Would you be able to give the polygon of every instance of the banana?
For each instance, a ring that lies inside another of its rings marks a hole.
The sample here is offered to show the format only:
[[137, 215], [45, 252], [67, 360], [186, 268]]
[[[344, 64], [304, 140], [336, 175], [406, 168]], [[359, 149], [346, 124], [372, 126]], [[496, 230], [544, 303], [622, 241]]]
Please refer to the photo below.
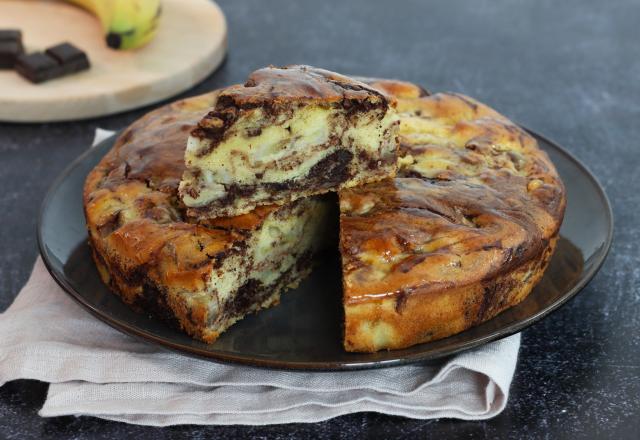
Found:
[[162, 8], [160, 0], [63, 0], [69, 3], [79, 6], [89, 11], [99, 19], [104, 31], [107, 45], [114, 49], [132, 49], [145, 45], [155, 36]]

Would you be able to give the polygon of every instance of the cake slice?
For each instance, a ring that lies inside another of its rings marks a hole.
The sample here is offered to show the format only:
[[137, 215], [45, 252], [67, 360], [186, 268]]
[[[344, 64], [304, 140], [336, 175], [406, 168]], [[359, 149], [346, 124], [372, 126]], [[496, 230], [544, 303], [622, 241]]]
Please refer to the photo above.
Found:
[[173, 103], [149, 113], [124, 131], [113, 148], [87, 177], [84, 190], [84, 207], [93, 256], [103, 281], [131, 307], [164, 320], [205, 342], [214, 342], [223, 331], [247, 314], [278, 303], [281, 292], [296, 284], [311, 271], [313, 254], [327, 243], [326, 229], [332, 225], [329, 212], [335, 205], [321, 196], [302, 199], [284, 206], [264, 206], [244, 215], [196, 223], [187, 219], [177, 196], [178, 184], [184, 169], [183, 159], [187, 136], [206, 109], [215, 104], [217, 92]]
[[255, 71], [244, 85], [231, 86], [221, 92], [214, 108], [201, 119], [189, 136], [185, 156], [186, 168], [179, 190], [181, 199], [188, 208], [187, 215], [200, 219], [242, 214], [262, 205], [287, 203], [299, 198], [363, 184], [395, 175], [396, 165], [398, 119], [395, 110], [395, 100], [362, 82], [328, 71], [307, 66], [290, 66], [282, 68], [269, 67]]

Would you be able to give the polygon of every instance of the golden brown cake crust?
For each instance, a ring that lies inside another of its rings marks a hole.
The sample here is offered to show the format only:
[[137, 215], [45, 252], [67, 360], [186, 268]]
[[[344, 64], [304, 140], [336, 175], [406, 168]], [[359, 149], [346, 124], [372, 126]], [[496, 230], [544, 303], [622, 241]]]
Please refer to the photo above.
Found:
[[312, 101], [328, 103], [342, 102], [346, 100], [352, 100], [357, 102], [379, 100], [386, 102], [390, 100], [381, 91], [367, 84], [356, 79], [323, 69], [304, 65], [293, 65], [282, 67], [271, 66], [254, 71], [243, 85], [237, 85], [226, 88], [220, 93], [219, 105], [226, 105], [231, 101], [239, 108], [250, 108], [255, 106], [272, 105], [288, 105], [293, 101]]
[[[470, 98], [454, 93], [420, 97], [410, 93], [397, 99], [400, 116], [400, 169], [396, 178], [340, 192], [345, 321], [345, 349], [352, 351], [373, 351], [383, 348], [399, 348], [451, 335], [486, 320], [524, 299], [541, 276], [554, 247], [566, 203], [564, 187], [553, 165], [531, 136], [503, 116]], [[371, 82], [387, 91], [408, 89], [388, 82]]]
[[[211, 149], [223, 138], [226, 131], [236, 120], [242, 111], [262, 107], [267, 114], [285, 110], [300, 103], [312, 103], [329, 106], [339, 105], [354, 112], [365, 111], [375, 107], [384, 110], [396, 104], [394, 98], [360, 81], [326, 70], [304, 65], [294, 65], [283, 67], [268, 67], [254, 71], [243, 85], [234, 85], [221, 90], [215, 108], [203, 117], [191, 134], [198, 138], [207, 138], [212, 140]], [[199, 154], [206, 154], [209, 150], [204, 150]]]

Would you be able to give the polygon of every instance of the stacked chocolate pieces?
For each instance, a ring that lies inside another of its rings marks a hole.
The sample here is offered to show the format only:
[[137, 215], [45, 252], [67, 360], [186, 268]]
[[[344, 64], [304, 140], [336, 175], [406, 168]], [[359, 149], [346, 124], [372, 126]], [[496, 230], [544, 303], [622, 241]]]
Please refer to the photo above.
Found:
[[18, 57], [15, 64], [16, 71], [33, 83], [39, 83], [48, 80], [57, 78], [88, 69], [90, 66], [86, 53], [74, 46], [68, 43], [62, 43], [47, 49], [43, 52], [36, 52]]
[[14, 29], [2, 29], [0, 32], [0, 69], [13, 69], [18, 57], [24, 53], [24, 48], [22, 42], [22, 35], [20, 30]]
[[50, 47], [43, 52], [35, 52], [26, 54], [22, 40], [22, 32], [17, 29], [0, 29], [0, 69], [13, 69], [22, 76], [33, 83], [40, 83], [44, 81], [61, 77], [88, 69], [90, 64], [86, 53], [70, 43], [63, 43]]

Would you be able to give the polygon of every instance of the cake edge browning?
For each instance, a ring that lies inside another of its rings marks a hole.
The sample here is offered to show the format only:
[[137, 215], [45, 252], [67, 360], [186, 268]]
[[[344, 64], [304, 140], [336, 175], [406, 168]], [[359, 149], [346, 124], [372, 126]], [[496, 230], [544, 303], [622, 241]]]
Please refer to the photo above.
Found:
[[174, 301], [164, 286], [160, 285], [150, 278], [146, 277], [139, 283], [130, 283], [124, 275], [115, 267], [108, 264], [92, 244], [92, 256], [102, 282], [127, 305], [133, 309], [136, 313], [149, 315], [162, 321], [173, 328], [184, 332], [193, 338], [209, 344], [213, 343], [231, 326], [248, 315], [279, 304], [281, 295], [290, 289], [294, 289], [310, 274], [313, 267], [311, 257], [303, 257], [297, 263], [281, 275], [274, 283], [256, 286], [252, 283], [247, 283], [239, 289], [238, 298], [243, 299], [258, 298], [259, 302], [254, 301], [239, 309], [237, 314], [223, 329], [212, 331], [207, 328], [205, 321], [195, 318], [192, 310]]
[[345, 322], [343, 345], [347, 352], [374, 352], [383, 349], [399, 349], [452, 336], [491, 319], [499, 314], [523, 301], [542, 278], [555, 249], [558, 238], [557, 233], [538, 255], [510, 271], [485, 281], [470, 284], [440, 291], [422, 292], [417, 287], [409, 296], [397, 295], [360, 303], [344, 304]]

